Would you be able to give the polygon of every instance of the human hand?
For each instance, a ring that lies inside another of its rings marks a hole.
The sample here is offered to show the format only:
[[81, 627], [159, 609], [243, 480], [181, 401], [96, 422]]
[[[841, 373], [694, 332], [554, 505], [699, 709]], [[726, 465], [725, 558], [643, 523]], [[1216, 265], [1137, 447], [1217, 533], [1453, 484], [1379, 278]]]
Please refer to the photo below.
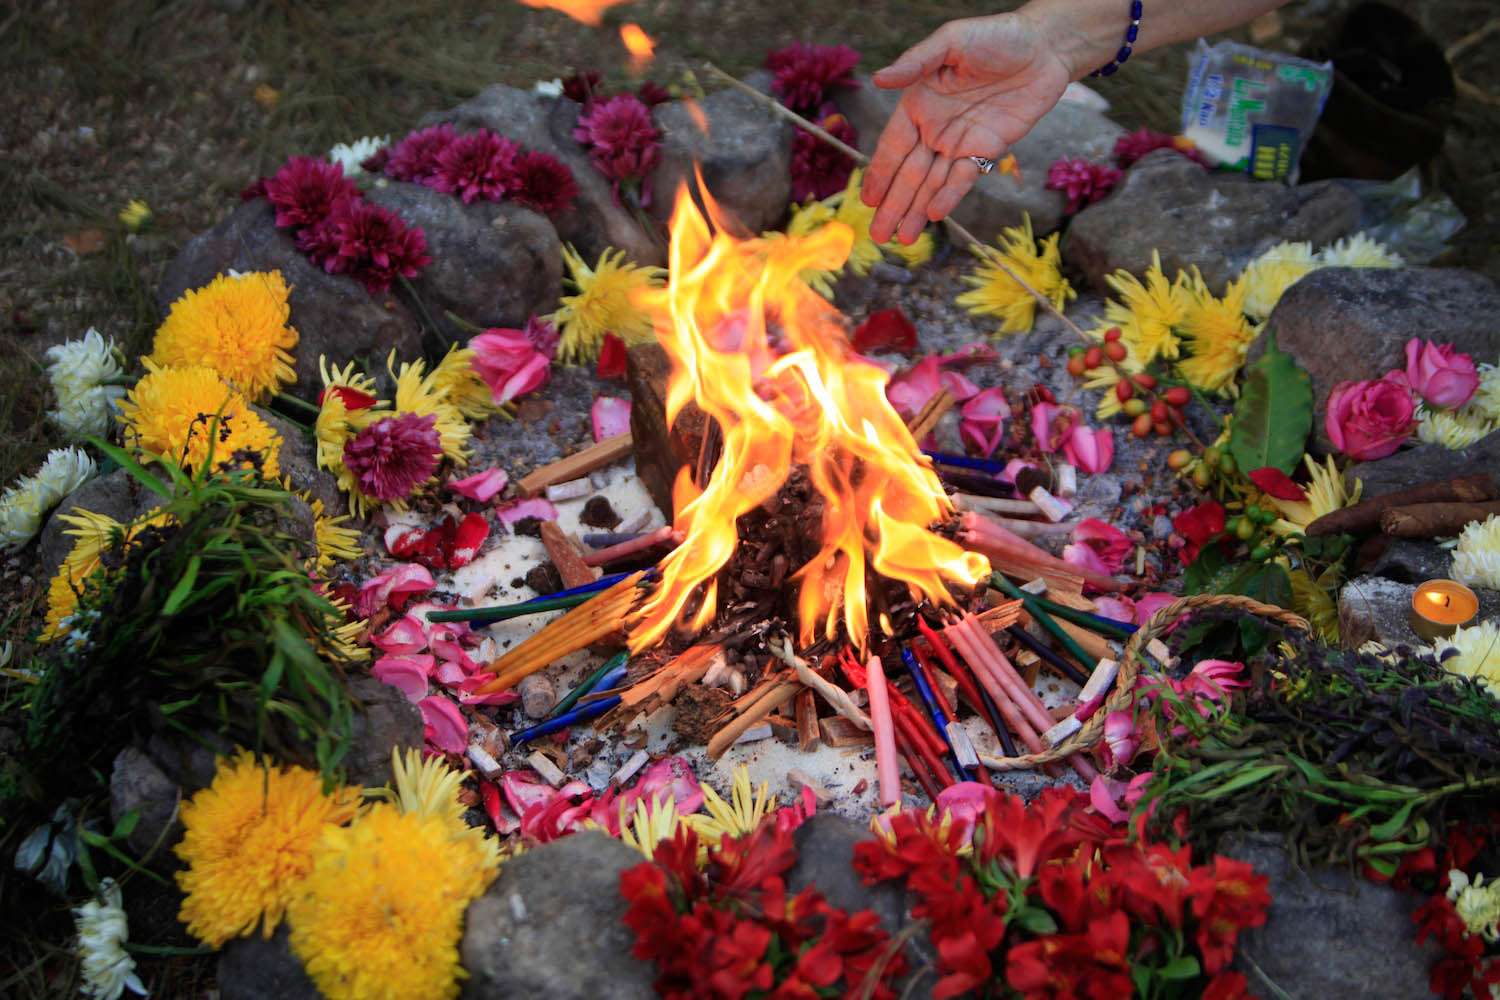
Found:
[[904, 244], [912, 244], [928, 221], [939, 221], [953, 210], [980, 175], [970, 156], [998, 159], [1059, 101], [1074, 73], [1037, 24], [1020, 12], [951, 21], [874, 76], [874, 83], [885, 89], [905, 88], [897, 108], [885, 128], [863, 180], [862, 201], [877, 209], [871, 228], [872, 239], [884, 243], [896, 234]]

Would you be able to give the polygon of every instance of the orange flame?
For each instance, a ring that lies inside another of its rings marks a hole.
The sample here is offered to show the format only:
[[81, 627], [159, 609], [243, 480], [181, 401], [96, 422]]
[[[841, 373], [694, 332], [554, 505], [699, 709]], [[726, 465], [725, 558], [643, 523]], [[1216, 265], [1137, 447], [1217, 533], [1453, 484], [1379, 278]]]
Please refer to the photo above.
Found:
[[523, 5], [537, 9], [550, 9], [559, 11], [586, 25], [597, 26], [601, 23], [603, 13], [613, 7], [631, 0], [520, 0]]
[[650, 64], [654, 56], [655, 41], [636, 23], [623, 24], [620, 29], [620, 38], [631, 57], [631, 68], [633, 73], [640, 73]]
[[674, 495], [674, 526], [685, 540], [661, 565], [661, 582], [631, 624], [630, 649], [648, 649], [678, 622], [694, 632], [711, 623], [716, 611], [716, 575], [736, 551], [738, 518], [775, 496], [795, 467], [802, 466], [825, 503], [820, 552], [792, 576], [798, 587], [799, 646], [836, 634], [841, 619], [851, 643], [863, 650], [869, 629], [866, 567], [935, 602], [952, 603], [945, 580], [971, 587], [989, 573], [987, 560], [928, 530], [953, 510], [937, 477], [886, 396], [887, 372], [854, 354], [839, 313], [799, 278], [799, 272], [841, 267], [852, 247], [852, 231], [844, 225], [828, 225], [803, 238], [737, 240], [707, 192], [705, 217], [684, 185], [678, 191], [671, 221], [668, 284], [641, 295], [672, 365], [666, 415], [671, 423], [689, 402], [695, 402], [722, 430], [721, 458], [701, 492], [685, 467], [679, 472]]

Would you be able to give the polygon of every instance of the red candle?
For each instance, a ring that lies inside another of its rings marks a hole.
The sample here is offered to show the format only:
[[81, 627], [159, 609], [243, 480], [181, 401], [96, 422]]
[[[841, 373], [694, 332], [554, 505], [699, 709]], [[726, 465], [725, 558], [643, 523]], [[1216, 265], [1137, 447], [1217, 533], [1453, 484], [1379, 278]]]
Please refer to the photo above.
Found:
[[879, 657], [873, 656], [866, 662], [867, 688], [871, 720], [874, 730], [879, 799], [883, 807], [900, 804], [901, 796], [896, 750], [889, 698], [883, 668]]

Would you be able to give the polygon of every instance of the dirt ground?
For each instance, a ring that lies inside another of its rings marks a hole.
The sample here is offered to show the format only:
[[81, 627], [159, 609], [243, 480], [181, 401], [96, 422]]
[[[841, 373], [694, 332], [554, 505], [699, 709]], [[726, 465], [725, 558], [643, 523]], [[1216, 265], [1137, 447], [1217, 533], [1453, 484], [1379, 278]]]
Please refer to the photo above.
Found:
[[[794, 40], [848, 43], [863, 52], [862, 71], [876, 68], [947, 19], [1014, 6], [933, 0], [868, 0], [860, 4], [730, 0], [639, 0], [613, 8], [598, 29], [508, 0], [365, 0], [356, 4], [269, 0], [14, 0], [0, 11], [0, 380], [0, 486], [33, 467], [55, 441], [42, 420], [47, 406], [40, 360], [46, 348], [95, 327], [136, 355], [159, 322], [152, 293], [162, 269], [185, 240], [232, 208], [243, 185], [295, 153], [321, 154], [338, 141], [406, 131], [422, 113], [456, 103], [494, 81], [523, 86], [591, 67], [623, 82], [629, 63], [616, 34], [625, 21], [636, 21], [660, 43], [650, 77], [669, 84], [708, 58], [735, 72], [757, 67], [768, 50]], [[1445, 47], [1461, 45], [1452, 62], [1463, 84], [1444, 153], [1427, 171], [1470, 220], [1445, 261], [1500, 273], [1500, 30], [1471, 45], [1463, 40], [1495, 19], [1493, 0], [1397, 0]], [[1187, 60], [1182, 47], [1134, 57], [1125, 71], [1098, 85], [1122, 125], [1175, 130]], [[0, 642], [23, 635], [44, 582], [31, 577], [29, 552], [0, 562]], [[1256, 36], [1263, 47], [1294, 50], [1345, 8], [1342, 0], [1296, 0]], [[44, 950], [0, 964], [0, 995], [37, 995], [58, 955]], [[147, 201], [154, 216], [147, 231], [127, 236], [115, 216], [131, 198]], [[196, 983], [173, 995], [197, 995]]]

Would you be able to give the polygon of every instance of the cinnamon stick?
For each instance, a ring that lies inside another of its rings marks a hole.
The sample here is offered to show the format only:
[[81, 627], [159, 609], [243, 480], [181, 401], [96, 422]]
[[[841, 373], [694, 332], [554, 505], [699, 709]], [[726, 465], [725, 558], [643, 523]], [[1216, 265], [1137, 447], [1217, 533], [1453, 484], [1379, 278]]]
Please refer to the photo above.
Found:
[[1430, 482], [1365, 500], [1355, 505], [1331, 512], [1311, 522], [1304, 531], [1308, 537], [1343, 534], [1364, 534], [1380, 529], [1382, 515], [1389, 509], [1434, 503], [1479, 503], [1500, 499], [1494, 475], [1476, 474], [1443, 481]]
[[746, 731], [760, 722], [773, 711], [792, 699], [798, 691], [804, 688], [799, 681], [784, 681], [777, 684], [714, 735], [707, 746], [707, 752], [710, 758], [716, 760]]
[[817, 749], [820, 743], [820, 733], [816, 705], [816, 695], [810, 688], [797, 694], [794, 704], [798, 749], [803, 752], [810, 752]]
[[537, 469], [521, 479], [518, 484], [523, 496], [534, 496], [550, 485], [576, 479], [628, 456], [632, 448], [632, 435], [628, 432], [601, 441], [577, 453]]
[[598, 571], [590, 566], [577, 546], [554, 521], [542, 521], [539, 526], [540, 538], [552, 563], [557, 570], [565, 588], [573, 588], [593, 583], [599, 576]]
[[1423, 539], [1447, 537], [1459, 534], [1468, 523], [1484, 520], [1491, 515], [1500, 514], [1500, 501], [1484, 502], [1436, 502], [1389, 508], [1380, 514], [1380, 527], [1387, 534], [1395, 537]]

